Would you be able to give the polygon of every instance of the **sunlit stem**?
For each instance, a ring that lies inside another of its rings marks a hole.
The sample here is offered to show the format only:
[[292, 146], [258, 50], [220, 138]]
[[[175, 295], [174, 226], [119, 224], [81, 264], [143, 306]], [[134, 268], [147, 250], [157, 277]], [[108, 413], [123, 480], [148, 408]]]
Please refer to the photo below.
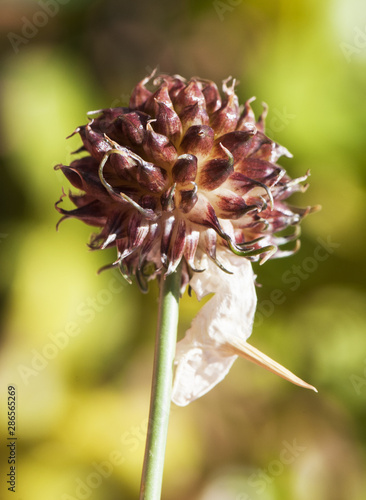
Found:
[[159, 313], [156, 337], [149, 421], [139, 500], [160, 500], [169, 417], [171, 402], [171, 397], [173, 373], [173, 363], [175, 355], [177, 334], [179, 298], [180, 294], [181, 272], [180, 265], [175, 272], [166, 277], [161, 276], [160, 287]]

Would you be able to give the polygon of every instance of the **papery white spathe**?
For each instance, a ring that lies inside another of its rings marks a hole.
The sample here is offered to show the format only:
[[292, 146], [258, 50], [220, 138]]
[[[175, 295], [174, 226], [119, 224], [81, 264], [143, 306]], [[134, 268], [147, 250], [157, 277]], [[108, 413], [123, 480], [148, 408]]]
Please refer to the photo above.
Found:
[[201, 262], [206, 271], [200, 273], [195, 273], [190, 283], [197, 296], [198, 300], [211, 293], [215, 294], [201, 309], [194, 319], [184, 338], [177, 345], [175, 361], [176, 369], [171, 401], [180, 406], [185, 406], [209, 391], [224, 378], [239, 355], [256, 363], [298, 385], [315, 390], [315, 388], [298, 378], [288, 370], [245, 342], [251, 334], [256, 306], [256, 296], [252, 266], [248, 260], [225, 252], [220, 258], [226, 267], [233, 270], [233, 274], [228, 274], [219, 269], [211, 260], [204, 256]]
[[177, 365], [173, 389], [172, 399], [175, 404], [184, 406], [206, 393], [226, 376], [238, 355], [223, 348], [231, 336], [238, 336], [245, 340], [250, 336], [256, 307], [256, 295], [254, 285], [254, 277], [251, 264], [247, 259], [234, 256], [229, 258], [235, 270], [234, 274], [228, 274], [219, 269], [217, 265], [205, 256], [201, 264], [206, 270], [201, 273], [195, 273], [190, 283], [197, 296], [198, 300], [211, 293], [216, 293], [200, 310], [183, 339], [178, 342], [175, 361]]

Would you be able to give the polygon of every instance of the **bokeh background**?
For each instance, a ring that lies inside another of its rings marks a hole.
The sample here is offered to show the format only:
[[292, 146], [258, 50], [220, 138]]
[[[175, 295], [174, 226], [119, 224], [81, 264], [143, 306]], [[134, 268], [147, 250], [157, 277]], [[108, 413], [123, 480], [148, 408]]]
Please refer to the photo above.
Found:
[[[45, 0], [34, 1], [0, 0], [0, 136], [1, 186], [0, 203], [1, 307], [2, 323], [0, 363], [1, 392], [0, 491], [7, 496], [6, 395], [8, 384], [17, 386], [17, 498], [24, 500], [132, 500], [138, 497], [148, 411], [158, 290], [154, 283], [146, 296], [110, 271], [97, 275], [96, 270], [113, 259], [114, 251], [88, 252], [86, 244], [92, 229], [72, 220], [55, 229], [58, 217], [53, 205], [68, 183], [52, 167], [59, 163], [69, 164], [79, 138], [64, 139], [79, 125], [86, 122], [86, 111], [127, 104], [131, 88], [154, 68], [188, 77], [198, 75], [219, 82], [231, 74], [241, 82], [237, 89], [241, 102], [255, 94], [254, 110], [260, 113], [262, 100], [269, 104], [268, 135], [288, 147], [295, 157], [282, 162], [293, 178], [311, 169], [310, 189], [291, 201], [302, 206], [321, 203], [323, 210], [303, 221], [302, 248], [295, 256], [254, 267], [258, 276], [258, 311], [251, 342], [319, 389], [319, 395], [300, 389], [249, 363], [238, 359], [228, 377], [214, 391], [187, 407], [172, 409], [163, 492], [163, 500], [360, 500], [366, 498], [366, 434], [365, 430], [366, 368], [365, 246], [366, 4], [361, 0], [209, 0], [205, 1]], [[179, 336], [183, 335], [199, 306], [195, 299], [182, 300]]]

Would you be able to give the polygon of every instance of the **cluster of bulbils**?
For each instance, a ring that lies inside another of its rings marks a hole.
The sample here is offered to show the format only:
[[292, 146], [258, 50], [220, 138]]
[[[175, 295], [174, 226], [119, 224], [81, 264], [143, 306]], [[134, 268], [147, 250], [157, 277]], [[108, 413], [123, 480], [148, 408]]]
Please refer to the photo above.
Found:
[[[81, 151], [89, 153], [72, 162], [70, 166], [58, 165], [72, 185], [83, 193], [68, 195], [77, 208], [66, 210], [60, 206], [63, 196], [56, 204], [57, 210], [66, 218], [74, 217], [102, 230], [93, 236], [90, 245], [92, 249], [102, 249], [113, 246], [117, 248], [117, 259], [111, 266], [118, 266], [128, 281], [134, 275], [142, 290], [146, 291], [148, 281], [159, 275], [166, 276], [182, 266], [182, 292], [188, 283], [200, 297], [215, 290], [221, 302], [224, 287], [234, 291], [240, 268], [246, 269], [237, 286], [244, 303], [239, 306], [243, 315], [248, 308], [244, 330], [234, 336], [250, 336], [255, 306], [254, 279], [250, 261], [258, 260], [262, 263], [271, 257], [281, 257], [293, 253], [298, 247], [298, 223], [312, 208], [299, 209], [289, 206], [283, 201], [296, 191], [304, 191], [307, 186], [303, 184], [308, 175], [292, 180], [277, 162], [282, 155], [291, 156], [287, 150], [267, 137], [264, 132], [266, 107], [257, 121], [248, 100], [242, 108], [235, 92], [235, 80], [229, 79], [223, 82], [223, 100], [213, 81], [194, 78], [188, 81], [179, 76], [151, 75], [134, 87], [128, 107], [109, 108], [90, 113], [94, 118], [86, 125], [76, 129], [84, 143]], [[203, 377], [196, 372], [202, 367], [202, 356], [194, 360], [188, 356], [189, 346], [178, 345], [176, 381], [172, 396], [178, 404], [186, 404], [205, 392], [219, 381], [211, 371], [220, 370], [212, 360], [206, 359], [210, 374], [204, 388], [192, 389]], [[242, 345], [227, 349], [224, 357], [235, 358], [242, 353]], [[284, 251], [278, 247], [295, 239], [294, 248]], [[266, 366], [263, 360], [255, 360], [253, 352], [244, 356]], [[294, 230], [284, 236], [277, 234], [294, 225]], [[245, 298], [244, 279], [252, 299]], [[211, 311], [206, 320], [212, 323], [212, 315], [216, 311]], [[207, 356], [207, 338], [203, 342]], [[212, 281], [218, 277], [216, 290]], [[220, 325], [227, 330], [231, 325]], [[233, 308], [233, 299], [227, 307]]]

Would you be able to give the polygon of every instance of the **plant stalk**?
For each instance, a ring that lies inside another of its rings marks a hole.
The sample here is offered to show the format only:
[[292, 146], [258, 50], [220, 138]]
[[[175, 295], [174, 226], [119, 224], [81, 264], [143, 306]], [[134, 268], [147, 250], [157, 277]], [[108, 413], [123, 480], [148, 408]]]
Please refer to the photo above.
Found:
[[173, 372], [173, 365], [176, 347], [181, 275], [180, 265], [175, 272], [165, 278], [162, 276], [160, 282], [160, 289], [159, 312], [156, 336], [150, 407], [149, 420], [139, 500], [160, 500], [164, 465], [171, 399]]

